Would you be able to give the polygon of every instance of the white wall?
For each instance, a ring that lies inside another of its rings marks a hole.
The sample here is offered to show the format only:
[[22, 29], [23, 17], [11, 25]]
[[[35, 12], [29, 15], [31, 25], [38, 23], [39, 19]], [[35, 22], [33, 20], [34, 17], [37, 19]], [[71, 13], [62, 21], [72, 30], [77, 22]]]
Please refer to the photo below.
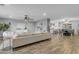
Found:
[[[58, 19], [59, 20], [52, 20], [51, 18], [50, 25], [51, 23], [50, 28], [50, 32], [53, 33], [53, 31], [58, 29], [62, 29], [62, 26], [63, 22]], [[60, 26], [59, 24], [60, 22]]]
[[[0, 22], [3, 23], [7, 23], [11, 22], [11, 25], [10, 29], [14, 31], [15, 30], [19, 28], [23, 30], [25, 27], [25, 23], [26, 25], [28, 33], [29, 32], [47, 32], [47, 19], [37, 20], [39, 21], [28, 23], [30, 24], [26, 24], [26, 22], [22, 20], [9, 19], [0, 19]], [[42, 30], [39, 29], [42, 28]], [[42, 22], [42, 27], [41, 25]], [[41, 28], [38, 28], [39, 27]]]
[[[47, 19], [43, 19], [41, 20], [40, 20], [35, 23], [35, 31], [38, 32], [47, 32]], [[39, 29], [42, 28], [41, 30]], [[42, 27], [41, 25], [42, 23]], [[41, 28], [38, 28], [39, 27]]]
[[72, 24], [72, 29], [74, 29], [75, 36], [76, 35], [78, 35], [79, 25], [79, 20], [75, 20], [71, 22]]
[[[18, 28], [22, 29], [23, 30], [24, 30], [26, 22], [22, 20], [9, 19], [1, 18], [0, 21], [0, 23], [7, 23], [11, 22], [10, 30], [11, 29], [12, 30], [16, 30]], [[31, 23], [26, 25], [28, 29], [28, 31], [33, 32], [34, 32], [34, 26], [33, 25], [35, 24]]]

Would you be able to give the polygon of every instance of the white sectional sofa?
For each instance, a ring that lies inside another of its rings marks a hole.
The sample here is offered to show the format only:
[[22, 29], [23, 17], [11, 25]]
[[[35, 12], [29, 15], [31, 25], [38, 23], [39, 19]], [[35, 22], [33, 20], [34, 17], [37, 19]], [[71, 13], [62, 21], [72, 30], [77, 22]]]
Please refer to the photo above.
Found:
[[29, 44], [33, 43], [44, 40], [49, 39], [51, 39], [50, 34], [51, 33], [32, 33], [28, 34], [22, 34], [15, 37], [17, 38], [13, 39], [12, 44], [13, 49], [14, 48], [18, 47]]

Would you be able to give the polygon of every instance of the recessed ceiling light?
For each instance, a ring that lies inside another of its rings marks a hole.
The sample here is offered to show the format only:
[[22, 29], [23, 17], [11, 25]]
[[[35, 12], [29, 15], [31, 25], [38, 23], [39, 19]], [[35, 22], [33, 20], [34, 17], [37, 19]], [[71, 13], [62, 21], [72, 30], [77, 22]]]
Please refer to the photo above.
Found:
[[8, 16], [11, 18], [13, 18], [13, 16]]
[[48, 14], [45, 12], [44, 11], [43, 16], [46, 16]]

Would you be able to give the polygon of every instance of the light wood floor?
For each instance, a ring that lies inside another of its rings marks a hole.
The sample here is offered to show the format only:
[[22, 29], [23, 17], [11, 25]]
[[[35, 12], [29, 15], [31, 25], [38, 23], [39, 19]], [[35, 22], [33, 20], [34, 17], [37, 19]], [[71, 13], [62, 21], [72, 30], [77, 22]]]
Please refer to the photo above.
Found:
[[79, 53], [79, 36], [71, 36], [73, 37], [69, 36], [63, 36], [55, 35], [50, 37], [53, 39], [45, 41], [37, 43], [31, 45], [18, 48], [15, 49], [14, 53], [28, 54], [70, 54], [74, 53], [72, 54], [77, 53], [75, 54]]

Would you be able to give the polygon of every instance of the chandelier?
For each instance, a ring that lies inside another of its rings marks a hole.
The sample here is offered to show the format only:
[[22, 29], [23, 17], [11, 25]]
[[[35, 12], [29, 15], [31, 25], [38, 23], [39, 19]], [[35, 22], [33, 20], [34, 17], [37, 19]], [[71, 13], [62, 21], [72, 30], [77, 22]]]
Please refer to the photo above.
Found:
[[27, 15], [23, 15], [25, 16], [24, 20], [27, 22], [30, 22], [34, 20]]

